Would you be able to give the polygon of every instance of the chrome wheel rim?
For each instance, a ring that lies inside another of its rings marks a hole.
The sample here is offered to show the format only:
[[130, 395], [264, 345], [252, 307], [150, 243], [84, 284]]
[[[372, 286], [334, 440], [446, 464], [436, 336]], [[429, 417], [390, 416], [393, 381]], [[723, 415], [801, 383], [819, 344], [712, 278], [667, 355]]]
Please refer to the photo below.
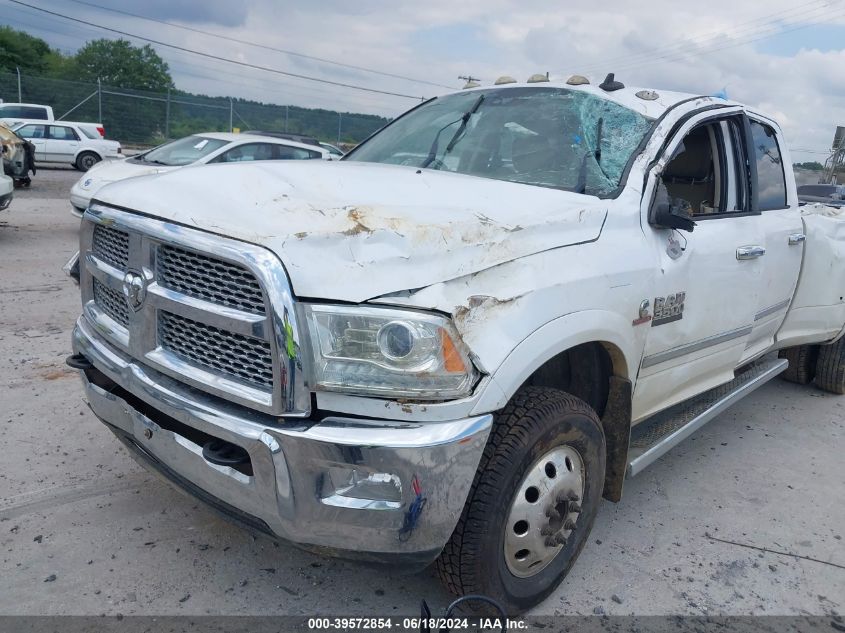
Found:
[[524, 476], [512, 501], [505, 526], [503, 552], [508, 569], [514, 576], [525, 578], [533, 576], [548, 566], [566, 544], [577, 526], [584, 492], [584, 464], [579, 452], [570, 446], [560, 446], [548, 452], [533, 463]]
[[84, 167], [89, 170], [97, 161], [94, 157], [89, 156], [85, 156], [87, 157], [84, 157], [82, 162]]

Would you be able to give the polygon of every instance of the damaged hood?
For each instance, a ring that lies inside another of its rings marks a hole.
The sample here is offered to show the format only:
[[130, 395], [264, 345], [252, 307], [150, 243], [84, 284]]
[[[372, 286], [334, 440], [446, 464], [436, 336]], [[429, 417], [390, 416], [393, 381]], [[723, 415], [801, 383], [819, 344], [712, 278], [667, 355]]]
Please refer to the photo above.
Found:
[[284, 262], [296, 296], [355, 302], [458, 278], [534, 253], [598, 239], [607, 213], [606, 201], [569, 192], [431, 170], [399, 166], [351, 162], [293, 161], [214, 165], [127, 180], [106, 186], [95, 195], [95, 200], [267, 247]]

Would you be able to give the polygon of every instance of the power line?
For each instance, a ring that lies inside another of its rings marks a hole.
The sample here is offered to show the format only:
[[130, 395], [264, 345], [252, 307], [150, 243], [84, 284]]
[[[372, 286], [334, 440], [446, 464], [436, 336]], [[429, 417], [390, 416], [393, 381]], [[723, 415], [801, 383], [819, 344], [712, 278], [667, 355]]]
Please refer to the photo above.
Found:
[[[221, 74], [236, 78], [238, 81], [231, 81], [226, 85], [241, 86], [248, 82], [259, 82], [264, 81], [257, 77], [236, 69], [222, 70], [215, 61], [215, 67], [204, 65], [194, 57], [179, 51], [172, 51], [169, 63], [182, 76], [214, 80], [219, 83]], [[297, 95], [304, 98], [313, 98], [313, 94], [325, 99], [338, 98], [338, 94], [345, 93], [329, 92], [334, 88], [330, 86], [324, 87], [311, 84], [291, 83], [301, 81], [297, 79], [280, 78], [272, 85], [281, 87], [283, 92], [276, 88], [268, 88], [266, 80], [260, 87], [253, 83], [248, 87], [261, 89], [262, 93], [273, 92], [277, 94]], [[13, 26], [22, 26], [30, 29], [32, 33], [45, 32], [67, 37], [69, 31], [49, 28], [53, 21], [65, 23], [51, 16], [45, 16], [45, 20], [36, 24], [15, 16], [6, 22]], [[357, 97], [365, 106], [377, 107], [383, 111], [389, 111], [391, 117], [397, 115], [397, 109], [378, 95], [362, 94]], [[98, 33], [97, 29], [82, 25], [70, 25], [73, 30], [82, 33]], [[214, 73], [214, 75], [202, 75], [191, 72], [184, 67], [198, 68]]]
[[199, 51], [134, 34], [69, 16], [29, 4], [20, 0], [8, 0], [9, 2], [51, 15], [75, 22], [161, 46], [224, 62], [277, 74], [361, 91], [423, 101], [425, 97], [411, 95], [371, 88], [309, 76], [227, 58]]
[[[693, 38], [676, 41], [672, 44], [643, 51], [636, 53], [608, 58], [589, 65], [585, 68], [579, 69], [580, 72], [593, 72], [607, 67], [617, 62], [622, 61], [629, 65], [638, 59], [647, 59], [655, 55], [662, 56], [667, 54], [676, 53], [692, 45], [699, 46], [716, 42], [721, 36], [725, 35], [725, 31], [712, 31], [712, 32]], [[737, 27], [763, 22], [750, 28], [733, 29], [730, 34], [736, 36], [747, 32], [752, 35], [761, 28], [769, 28], [780, 20], [771, 20], [777, 16], [786, 17], [794, 17], [786, 14], [798, 13], [802, 18], [806, 16], [806, 7], [813, 5], [820, 5], [813, 9], [809, 9], [809, 13], [838, 3], [838, 0], [813, 0], [804, 4], [774, 13], [767, 14], [739, 23]]]
[[[817, 25], [814, 23], [800, 24], [790, 29], [785, 29], [751, 38], [742, 40], [713, 48], [706, 47], [688, 51], [678, 54], [661, 56], [652, 60], [624, 65], [619, 70], [625, 70], [633, 68], [637, 68], [665, 61], [669, 62], [674, 61], [678, 61], [691, 56], [709, 54], [749, 44], [776, 36], [808, 28]], [[845, 15], [845, 11], [838, 13], [831, 13], [826, 16], [829, 18], [839, 17]]]
[[197, 33], [216, 38], [301, 58], [361, 71], [422, 84], [454, 90], [454, 86], [450, 86], [429, 81], [355, 65], [274, 47], [199, 29], [137, 14], [80, 0], [67, 0], [75, 3], [124, 15]]

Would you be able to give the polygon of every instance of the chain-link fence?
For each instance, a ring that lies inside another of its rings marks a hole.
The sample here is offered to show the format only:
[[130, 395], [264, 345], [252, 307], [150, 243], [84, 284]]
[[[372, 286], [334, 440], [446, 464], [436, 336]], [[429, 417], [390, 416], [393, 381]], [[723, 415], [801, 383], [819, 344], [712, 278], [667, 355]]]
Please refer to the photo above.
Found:
[[160, 93], [112, 87], [103, 85], [0, 72], [0, 97], [4, 101], [51, 105], [58, 120], [101, 122], [104, 126], [108, 137], [126, 144], [152, 145], [198, 132], [242, 130], [259, 130], [305, 134], [323, 141], [356, 144], [385, 124], [389, 119], [374, 115], [348, 113], [283, 105], [266, 104], [240, 99], [206, 97], [176, 90]]

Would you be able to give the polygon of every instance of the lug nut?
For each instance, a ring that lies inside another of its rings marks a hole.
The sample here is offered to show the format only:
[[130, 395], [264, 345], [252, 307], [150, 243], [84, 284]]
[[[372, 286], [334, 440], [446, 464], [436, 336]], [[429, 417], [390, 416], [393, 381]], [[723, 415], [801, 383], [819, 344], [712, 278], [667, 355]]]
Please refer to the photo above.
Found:
[[553, 520], [559, 520], [562, 518], [560, 514], [554, 507], [550, 508], [546, 511], [546, 516]]
[[554, 541], [556, 545], [566, 545], [567, 541], [567, 540], [561, 533], [557, 533], [554, 538]]
[[145, 438], [149, 440], [150, 439], [152, 438], [153, 433], [151, 429], [147, 428], [145, 428], [143, 433]]

